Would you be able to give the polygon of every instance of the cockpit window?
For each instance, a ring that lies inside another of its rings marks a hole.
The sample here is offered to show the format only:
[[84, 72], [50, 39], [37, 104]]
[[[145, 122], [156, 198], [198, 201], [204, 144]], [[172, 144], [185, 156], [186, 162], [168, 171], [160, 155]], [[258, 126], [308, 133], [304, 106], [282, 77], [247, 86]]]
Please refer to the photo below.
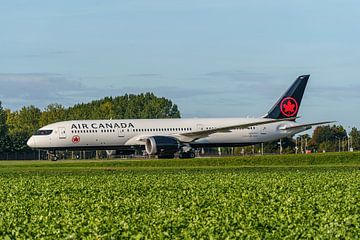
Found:
[[39, 130], [33, 135], [50, 135], [51, 134], [53, 130]]

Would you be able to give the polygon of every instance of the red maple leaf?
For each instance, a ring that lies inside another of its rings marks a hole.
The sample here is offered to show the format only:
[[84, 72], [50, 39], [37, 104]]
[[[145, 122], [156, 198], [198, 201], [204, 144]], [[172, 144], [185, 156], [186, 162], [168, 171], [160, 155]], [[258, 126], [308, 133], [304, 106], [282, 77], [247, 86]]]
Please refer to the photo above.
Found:
[[80, 142], [80, 137], [78, 136], [74, 136], [72, 139], [73, 143], [77, 143]]
[[282, 110], [286, 113], [290, 113], [290, 114], [295, 112], [295, 109], [296, 105], [291, 102], [293, 101], [289, 100], [288, 100], [286, 104], [283, 105], [283, 109], [285, 110]]

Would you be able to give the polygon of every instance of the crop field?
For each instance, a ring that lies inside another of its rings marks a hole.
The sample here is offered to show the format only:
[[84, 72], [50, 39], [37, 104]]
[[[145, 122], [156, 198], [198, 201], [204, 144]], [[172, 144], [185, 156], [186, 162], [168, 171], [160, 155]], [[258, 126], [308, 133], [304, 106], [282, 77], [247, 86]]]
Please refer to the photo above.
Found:
[[34, 238], [57, 239], [119, 239], [228, 239], [241, 238], [262, 239], [267, 238], [274, 239], [287, 238], [352, 239], [360, 237], [360, 153], [333, 154], [214, 158], [182, 160], [117, 160], [87, 161], [83, 160], [50, 162], [46, 161], [8, 161], [0, 162], [0, 239], [25, 239]]

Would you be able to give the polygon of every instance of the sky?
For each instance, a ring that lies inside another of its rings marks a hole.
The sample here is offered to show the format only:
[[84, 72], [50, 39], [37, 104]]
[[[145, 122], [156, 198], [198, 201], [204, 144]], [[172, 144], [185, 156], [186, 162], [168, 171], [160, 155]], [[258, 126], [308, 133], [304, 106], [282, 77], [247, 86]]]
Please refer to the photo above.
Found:
[[240, 117], [264, 115], [299, 75], [306, 74], [311, 75], [300, 110], [301, 122], [335, 120], [347, 128], [352, 125], [360, 128], [360, 80], [358, 76], [360, 68], [360, 0], [321, 0], [317, 1], [303, 0], [228, 0], [224, 1], [202, 0], [141, 0], [117, 1], [113, 0], [99, 1], [92, 0], [62, 1], [24, 0], [0, 1], [0, 100], [5, 108], [16, 110], [24, 106], [34, 105], [42, 109], [51, 103], [59, 103], [68, 106], [109, 96], [115, 96], [131, 93], [151, 92], [170, 99], [177, 104], [183, 117]]

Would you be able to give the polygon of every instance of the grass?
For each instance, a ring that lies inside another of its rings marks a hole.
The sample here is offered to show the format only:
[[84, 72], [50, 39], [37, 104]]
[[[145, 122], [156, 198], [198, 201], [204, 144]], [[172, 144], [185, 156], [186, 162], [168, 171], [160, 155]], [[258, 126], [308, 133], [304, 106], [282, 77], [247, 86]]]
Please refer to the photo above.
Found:
[[218, 238], [222, 239], [245, 238], [358, 238], [360, 234], [360, 153], [337, 153], [331, 154], [237, 157], [178, 160], [122, 160], [60, 161], [56, 162], [42, 161], [5, 161], [0, 163], [0, 237], [6, 239], [42, 238], [46, 239], [61, 238], [77, 239], [82, 238], [169, 239]]

